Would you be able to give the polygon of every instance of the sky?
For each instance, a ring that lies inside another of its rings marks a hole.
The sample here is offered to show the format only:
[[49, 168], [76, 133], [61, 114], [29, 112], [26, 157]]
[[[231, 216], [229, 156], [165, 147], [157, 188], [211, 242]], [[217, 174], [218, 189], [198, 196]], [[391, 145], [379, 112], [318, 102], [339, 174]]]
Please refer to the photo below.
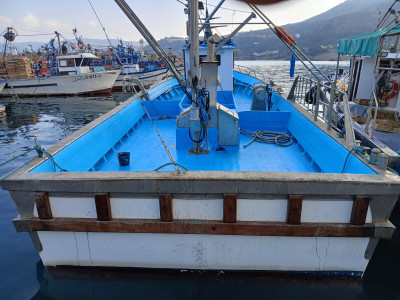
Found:
[[[39, 41], [48, 42], [54, 35], [54, 31], [58, 31], [68, 39], [74, 39], [72, 29], [77, 28], [78, 34], [85, 38], [105, 39], [105, 35], [90, 5], [89, 1], [93, 6], [109, 37], [122, 39], [126, 41], [137, 41], [142, 38], [137, 30], [130, 22], [115, 2], [111, 0], [70, 0], [66, 1], [52, 0], [0, 0], [0, 33], [9, 26], [13, 26], [17, 31], [19, 36], [15, 42]], [[128, 4], [150, 31], [156, 39], [173, 36], [180, 37], [186, 37], [186, 24], [187, 17], [184, 13], [184, 0], [125, 0]], [[326, 11], [345, 0], [288, 0], [278, 4], [259, 6], [264, 13], [277, 25], [282, 25], [299, 22]], [[246, 3], [238, 0], [226, 0], [223, 6], [227, 9], [222, 9], [217, 12], [215, 22], [240, 22], [246, 19], [251, 10]], [[221, 35], [228, 35], [237, 25], [231, 25], [217, 29]], [[245, 31], [261, 29], [267, 25], [247, 25], [241, 31]], [[207, 0], [209, 5], [217, 5], [220, 0]], [[253, 22], [261, 22], [258, 18]], [[213, 7], [209, 6], [210, 13]]]

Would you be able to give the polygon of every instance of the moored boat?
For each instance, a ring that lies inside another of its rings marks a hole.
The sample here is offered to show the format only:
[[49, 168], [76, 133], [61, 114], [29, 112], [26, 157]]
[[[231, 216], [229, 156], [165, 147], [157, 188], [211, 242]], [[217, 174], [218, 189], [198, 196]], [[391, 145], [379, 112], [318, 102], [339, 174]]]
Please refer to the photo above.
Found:
[[[387, 171], [368, 164], [353, 150], [354, 142], [349, 133], [344, 140], [328, 129], [322, 118], [314, 117], [307, 109], [275, 92], [265, 82], [232, 69], [234, 42], [211, 35], [203, 44], [198, 41], [198, 0], [189, 0], [188, 5], [190, 20], [190, 41], [185, 46], [185, 75], [189, 90], [180, 77], [162, 82], [151, 89], [133, 97], [48, 150], [46, 157], [38, 158], [2, 181], [2, 187], [10, 191], [20, 215], [13, 221], [18, 232], [28, 232], [43, 262], [50, 271], [66, 266], [100, 268], [106, 267], [299, 272], [305, 273], [362, 275], [379, 239], [390, 238], [394, 228], [387, 219], [400, 191], [400, 178]], [[148, 37], [149, 32], [138, 23], [135, 15], [122, 0], [115, 0], [124, 11]]]
[[[113, 68], [116, 69], [122, 69], [113, 87], [113, 91], [125, 91], [131, 88], [125, 84], [127, 79], [139, 79], [145, 87], [149, 87], [153, 84], [158, 82], [172, 75], [162, 61], [158, 60], [151, 60], [151, 55], [144, 53], [144, 43], [141, 39], [140, 48], [140, 52], [136, 53], [132, 47], [127, 47], [123, 46], [122, 42], [113, 49], [113, 51], [108, 51], [108, 55], [102, 55], [104, 63], [107, 69]], [[170, 58], [173, 59], [171, 52]], [[111, 59], [114, 56], [116, 58]], [[108, 56], [110, 59], [106, 59]], [[183, 67], [180, 68], [182, 71]]]
[[52, 95], [70, 95], [93, 94], [109, 94], [115, 81], [120, 73], [120, 70], [104, 71], [106, 70], [92, 72], [89, 67], [91, 59], [96, 59], [96, 56], [90, 53], [80, 53], [82, 54], [64, 55], [56, 56], [57, 68], [47, 75], [34, 75], [29, 78], [9, 78], [7, 83], [1, 94], [11, 96], [15, 94], [23, 96]]

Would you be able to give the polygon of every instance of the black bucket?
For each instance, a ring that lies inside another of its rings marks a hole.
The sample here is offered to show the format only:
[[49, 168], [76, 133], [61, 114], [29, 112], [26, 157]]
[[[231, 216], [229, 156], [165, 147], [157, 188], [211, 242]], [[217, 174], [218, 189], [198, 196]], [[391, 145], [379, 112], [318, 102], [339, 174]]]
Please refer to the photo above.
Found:
[[118, 153], [118, 158], [120, 166], [125, 166], [129, 165], [130, 161], [130, 152], [122, 152]]

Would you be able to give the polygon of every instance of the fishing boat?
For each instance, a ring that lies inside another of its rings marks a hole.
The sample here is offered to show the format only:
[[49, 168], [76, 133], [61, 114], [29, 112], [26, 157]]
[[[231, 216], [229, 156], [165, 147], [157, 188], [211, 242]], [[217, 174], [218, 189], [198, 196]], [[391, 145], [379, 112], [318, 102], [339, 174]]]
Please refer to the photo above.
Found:
[[[47, 45], [42, 47], [47, 53], [47, 57], [37, 61], [36, 64], [28, 58], [20, 58], [6, 57], [6, 51], [4, 51], [3, 58], [0, 62], [0, 76], [6, 77], [8, 81], [0, 94], [6, 96], [33, 96], [64, 95], [105, 94], [110, 94], [112, 87], [121, 71], [119, 70], [106, 71], [104, 68], [95, 70], [90, 68], [91, 62], [98, 58], [91, 53], [65, 54], [68, 52], [67, 41], [61, 43], [60, 38], [60, 33], [55, 32], [56, 36]], [[17, 33], [12, 27], [8, 27], [6, 32], [3, 36], [6, 44], [15, 40]], [[58, 50], [54, 44], [56, 37], [58, 40]]]
[[[350, 130], [342, 137], [319, 115], [318, 102], [312, 110], [276, 91], [259, 79], [233, 70], [233, 53], [235, 46], [230, 36], [223, 38], [209, 32], [203, 41], [199, 41], [198, 0], [188, 0], [189, 24], [189, 41], [184, 45], [185, 75], [180, 75], [147, 29], [123, 0], [115, 1], [174, 74], [175, 78], [166, 80], [146, 91], [138, 80], [141, 91], [113, 110], [77, 131], [48, 150], [35, 146], [40, 156], [1, 181], [2, 188], [9, 191], [19, 212], [13, 222], [18, 232], [28, 232], [45, 266], [52, 274], [67, 268], [104, 269], [113, 268], [221, 271], [270, 271], [309, 274], [362, 276], [379, 240], [390, 238], [395, 228], [387, 219], [400, 191], [400, 179], [383, 165], [371, 165], [361, 156]], [[247, 20], [257, 15], [269, 25], [275, 27], [255, 5], [249, 5], [254, 11]], [[351, 129], [351, 121], [345, 124]], [[278, 35], [285, 43], [286, 38]]]
[[2, 95], [11, 96], [15, 94], [22, 96], [55, 95], [70, 95], [93, 94], [110, 94], [112, 87], [121, 71], [120, 70], [106, 71], [97, 71], [93, 72], [89, 67], [91, 60], [98, 58], [90, 53], [79, 53], [81, 54], [61, 55], [56, 57], [57, 67], [48, 74], [43, 76], [42, 74], [29, 76], [31, 78], [8, 78], [8, 82], [1, 93]]
[[400, 27], [396, 27], [385, 29], [341, 40], [339, 44], [338, 53], [340, 58], [341, 55], [352, 57], [351, 69], [349, 76], [350, 85], [348, 90], [349, 98], [352, 101], [350, 109], [353, 117], [354, 125], [358, 137], [371, 147], [376, 148], [387, 153], [391, 156], [397, 156], [400, 149], [400, 124], [399, 119], [400, 105], [399, 90], [400, 70], [398, 63], [398, 57], [400, 53], [399, 45]]
[[[171, 76], [171, 73], [162, 61], [158, 60], [151, 60], [149, 55], [144, 53], [144, 44], [143, 40], [140, 40], [140, 53], [136, 53], [132, 47], [127, 47], [123, 46], [122, 41], [115, 49], [115, 54], [116, 58], [112, 60], [109, 60], [112, 69], [118, 69], [122, 68], [121, 74], [118, 77], [113, 87], [113, 91], [123, 91], [130, 90], [130, 86], [126, 84], [126, 78], [131, 79], [139, 79], [145, 87], [149, 87], [153, 84]], [[169, 55], [172, 60], [172, 55]], [[179, 70], [182, 71], [183, 67]]]

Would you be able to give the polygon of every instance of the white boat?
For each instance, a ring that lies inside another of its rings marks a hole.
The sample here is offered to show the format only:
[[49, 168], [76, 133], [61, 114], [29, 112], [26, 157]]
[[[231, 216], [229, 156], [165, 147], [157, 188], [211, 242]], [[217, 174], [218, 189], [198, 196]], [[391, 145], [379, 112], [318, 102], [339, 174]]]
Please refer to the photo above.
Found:
[[[316, 109], [314, 115], [301, 104], [288, 100], [255, 77], [232, 71], [234, 45], [229, 38], [223, 41], [216, 35], [211, 35], [206, 42], [199, 45], [198, 14], [198, 0], [189, 0], [190, 42], [185, 47], [185, 80], [177, 76], [136, 95], [106, 114], [76, 132], [45, 152], [38, 146], [38, 151], [45, 154], [10, 175], [1, 182], [2, 189], [9, 190], [19, 212], [14, 224], [18, 232], [28, 232], [45, 266], [52, 272], [70, 268], [135, 268], [180, 270], [265, 271], [362, 276], [379, 240], [390, 238], [395, 228], [387, 219], [400, 192], [400, 178], [389, 171], [367, 163], [354, 149], [356, 145], [350, 132], [342, 139], [325, 122]], [[165, 58], [158, 45], [123, 0], [115, 1], [154, 48]]]
[[50, 95], [72, 95], [95, 94], [109, 94], [121, 70], [91, 72], [89, 66], [90, 60], [98, 58], [90, 53], [81, 53], [81, 54], [57, 56], [57, 70], [54, 70], [53, 75], [47, 76], [37, 76], [33, 78], [21, 79], [17, 79], [9, 78], [7, 83], [1, 94], [10, 96], [15, 94], [23, 96]]

